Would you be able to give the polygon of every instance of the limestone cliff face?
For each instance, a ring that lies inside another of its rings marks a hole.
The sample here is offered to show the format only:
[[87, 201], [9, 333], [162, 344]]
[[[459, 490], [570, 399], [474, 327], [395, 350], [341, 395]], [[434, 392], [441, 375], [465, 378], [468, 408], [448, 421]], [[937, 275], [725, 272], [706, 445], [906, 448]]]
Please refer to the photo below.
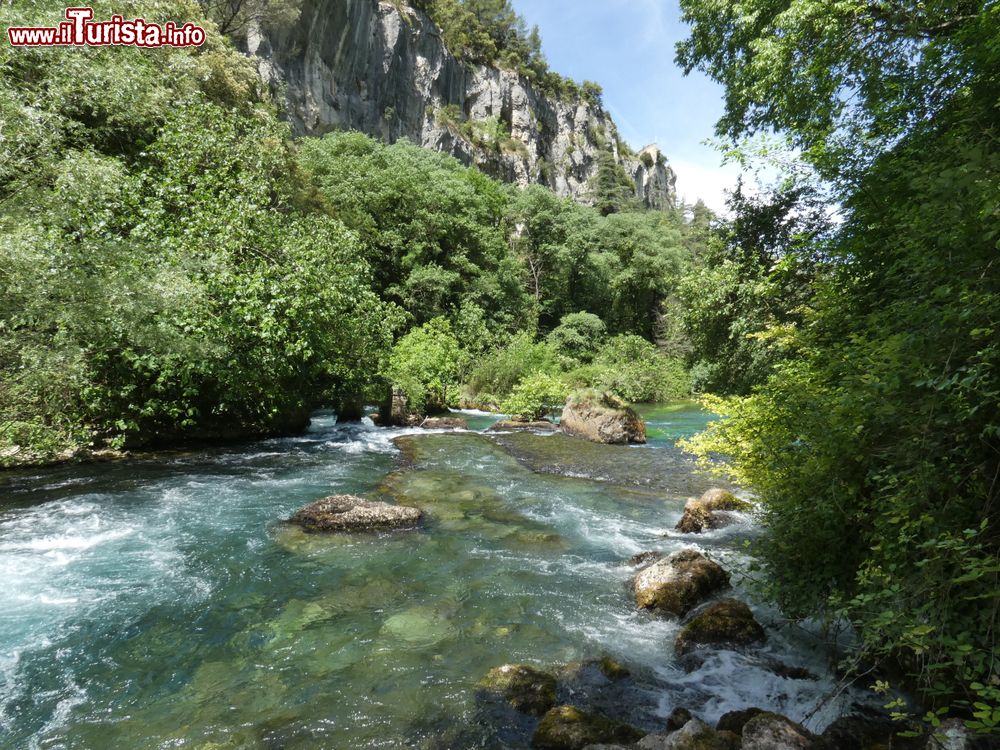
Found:
[[675, 176], [656, 147], [649, 147], [636, 157], [620, 153], [615, 123], [604, 109], [581, 97], [568, 101], [546, 97], [517, 72], [460, 62], [446, 49], [439, 30], [426, 15], [399, 3], [374, 0], [304, 0], [301, 16], [291, 28], [252, 30], [246, 40], [248, 52], [256, 57], [261, 74], [283, 101], [292, 126], [299, 135], [320, 135], [333, 129], [355, 129], [391, 142], [404, 137], [422, 146], [447, 153], [500, 179], [522, 185], [541, 183], [561, 194], [587, 203], [590, 180], [596, 174], [599, 153], [609, 150], [635, 182], [638, 197], [649, 207], [662, 208], [673, 204]]

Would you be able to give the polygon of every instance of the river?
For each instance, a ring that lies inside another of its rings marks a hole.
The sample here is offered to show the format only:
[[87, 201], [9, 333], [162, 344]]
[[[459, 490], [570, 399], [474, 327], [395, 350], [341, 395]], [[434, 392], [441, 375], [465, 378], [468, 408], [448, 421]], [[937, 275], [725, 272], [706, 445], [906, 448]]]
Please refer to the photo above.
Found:
[[[652, 730], [678, 705], [712, 722], [726, 711], [751, 705], [776, 710], [819, 730], [859, 695], [837, 690], [824, 643], [807, 629], [782, 625], [779, 614], [755, 603], [736, 581], [736, 595], [749, 601], [769, 634], [768, 644], [747, 654], [719, 650], [692, 672], [675, 663], [671, 645], [678, 624], [636, 611], [625, 585], [634, 571], [622, 562], [635, 553], [696, 545], [733, 571], [746, 561], [742, 543], [757, 533], [750, 521], [692, 538], [672, 532], [686, 498], [713, 485], [673, 443], [702, 428], [710, 416], [691, 403], [645, 409], [651, 441], [642, 447], [596, 446], [563, 436], [482, 434], [495, 418], [469, 413], [470, 431], [451, 433], [336, 425], [332, 413], [318, 413], [306, 435], [103, 465], [72, 466], [0, 475], [0, 746], [7, 748], [487, 748], [526, 745], [531, 724], [494, 714], [477, 696], [476, 684], [491, 667], [514, 661], [549, 666], [608, 655], [629, 667], [627, 719]], [[303, 534], [280, 523], [300, 506], [333, 493], [370, 493], [425, 509], [430, 519], [421, 530], [388, 534], [328, 537]], [[788, 679], [770, 669], [776, 661], [813, 671], [815, 679]]]

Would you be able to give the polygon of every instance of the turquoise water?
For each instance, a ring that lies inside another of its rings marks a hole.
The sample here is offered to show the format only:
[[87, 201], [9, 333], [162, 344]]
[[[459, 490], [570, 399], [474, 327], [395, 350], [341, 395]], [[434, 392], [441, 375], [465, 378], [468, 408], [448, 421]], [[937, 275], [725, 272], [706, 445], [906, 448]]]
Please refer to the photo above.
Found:
[[[671, 532], [686, 498], [712, 485], [672, 443], [702, 427], [710, 417], [690, 403], [645, 411], [653, 440], [645, 447], [595, 446], [561, 436], [480, 434], [495, 418], [470, 415], [470, 431], [442, 433], [335, 425], [332, 414], [318, 413], [308, 435], [141, 461], [6, 475], [0, 490], [0, 746], [6, 748], [458, 748], [525, 747], [531, 721], [497, 712], [477, 697], [475, 685], [492, 666], [518, 661], [549, 667], [608, 654], [633, 670], [622, 718], [655, 730], [673, 707], [683, 705], [710, 720], [730, 709], [758, 704], [822, 726], [851, 693], [813, 709], [834, 687], [820, 643], [807, 633], [782, 627], [773, 611], [755, 607], [770, 633], [769, 645], [754, 655], [719, 652], [691, 673], [674, 663], [671, 645], [677, 625], [635, 611], [625, 585], [633, 571], [621, 562], [641, 550], [674, 550], [692, 542]], [[365, 492], [426, 510], [429, 520], [420, 531], [352, 536], [310, 536], [280, 523], [296, 509], [324, 495]], [[733, 569], [743, 560], [742, 542], [755, 533], [748, 522], [694, 540]], [[786, 680], [767, 670], [769, 660], [812, 668], [819, 680]]]

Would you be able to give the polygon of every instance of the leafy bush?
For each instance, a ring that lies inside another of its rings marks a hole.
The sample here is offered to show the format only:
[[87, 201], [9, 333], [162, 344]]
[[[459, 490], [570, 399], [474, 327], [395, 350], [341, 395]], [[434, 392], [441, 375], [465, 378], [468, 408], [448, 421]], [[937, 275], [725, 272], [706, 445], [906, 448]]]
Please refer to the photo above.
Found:
[[557, 374], [560, 370], [557, 356], [551, 347], [544, 343], [536, 343], [530, 333], [523, 332], [516, 335], [508, 345], [483, 357], [471, 372], [468, 383], [473, 395], [488, 393], [494, 397], [505, 398], [521, 380], [534, 373]]
[[561, 408], [565, 401], [570, 389], [562, 380], [537, 371], [520, 382], [501, 406], [501, 410], [516, 419], [527, 421], [536, 421]]
[[632, 403], [655, 403], [681, 399], [691, 395], [690, 376], [680, 358], [664, 356], [652, 343], [633, 335], [621, 335], [612, 338], [601, 350], [595, 358], [593, 363], [573, 370], [566, 376], [575, 388], [591, 388], [611, 392]]
[[444, 410], [449, 402], [449, 389], [456, 385], [465, 358], [448, 322], [445, 318], [436, 318], [421, 326], [414, 329], [401, 338], [392, 349], [386, 374], [391, 383], [405, 391], [409, 400], [409, 407], [416, 412], [426, 411], [431, 412]]
[[557, 327], [547, 336], [547, 341], [565, 361], [586, 363], [590, 362], [604, 342], [607, 332], [606, 324], [596, 315], [584, 311], [564, 316]]

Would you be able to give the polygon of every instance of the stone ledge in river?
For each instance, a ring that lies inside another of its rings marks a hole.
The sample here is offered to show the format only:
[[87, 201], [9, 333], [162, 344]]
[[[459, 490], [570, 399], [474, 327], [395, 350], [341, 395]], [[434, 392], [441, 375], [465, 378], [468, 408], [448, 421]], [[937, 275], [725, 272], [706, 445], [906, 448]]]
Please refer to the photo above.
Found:
[[716, 730], [697, 719], [691, 719], [680, 729], [668, 734], [656, 734], [648, 735], [638, 742], [637, 747], [641, 750], [739, 750], [741, 745], [740, 737], [732, 732]]
[[734, 511], [746, 512], [752, 509], [751, 504], [736, 497], [725, 489], [714, 488], [705, 492], [699, 499], [689, 499], [685, 506], [684, 514], [674, 529], [683, 533], [701, 533], [707, 530], [721, 528], [733, 524], [734, 518], [728, 513]]
[[508, 703], [516, 710], [535, 716], [542, 716], [556, 704], [556, 680], [553, 675], [531, 666], [523, 664], [508, 664], [492, 669], [478, 686], [484, 693], [499, 698]]
[[724, 599], [708, 605], [687, 622], [675, 640], [675, 652], [679, 655], [685, 655], [702, 646], [739, 647], [765, 641], [766, 637], [763, 627], [757, 622], [748, 606], [744, 603], [735, 599]]
[[556, 425], [548, 420], [528, 421], [520, 421], [511, 419], [498, 421], [487, 430], [490, 432], [505, 432], [528, 431], [554, 432], [558, 429]]
[[572, 394], [568, 399], [561, 414], [560, 427], [565, 434], [586, 439], [592, 442], [607, 444], [646, 443], [645, 423], [638, 414], [613, 395], [592, 390], [586, 390]]
[[694, 549], [686, 549], [677, 552], [640, 571], [632, 582], [637, 607], [653, 610], [658, 613], [676, 617], [682, 617], [710, 597], [729, 585], [729, 576], [723, 568]]
[[807, 750], [815, 745], [816, 739], [814, 735], [799, 724], [779, 714], [764, 712], [755, 716], [744, 725], [742, 733], [742, 750]]
[[324, 498], [300, 509], [289, 519], [290, 523], [295, 524], [310, 532], [332, 532], [377, 530], [413, 527], [419, 522], [423, 514], [419, 509], [374, 501], [351, 495], [337, 495]]
[[468, 422], [463, 418], [453, 417], [426, 417], [418, 426], [425, 429], [468, 429]]
[[623, 743], [629, 744], [634, 743], [644, 736], [643, 732], [623, 723], [614, 721], [596, 714], [586, 713], [571, 705], [563, 705], [551, 709], [542, 718], [532, 737], [531, 747], [540, 750], [580, 750], [591, 745]]

